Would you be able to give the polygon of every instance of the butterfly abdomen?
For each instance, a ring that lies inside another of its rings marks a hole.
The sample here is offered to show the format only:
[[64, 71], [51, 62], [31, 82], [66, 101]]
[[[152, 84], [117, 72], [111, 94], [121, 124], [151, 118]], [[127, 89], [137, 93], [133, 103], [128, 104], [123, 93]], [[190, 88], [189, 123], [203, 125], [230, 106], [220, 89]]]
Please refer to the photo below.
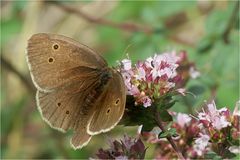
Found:
[[[109, 80], [112, 78], [112, 74], [108, 68], [102, 70], [99, 72], [101, 72], [99, 76], [99, 79], [94, 89], [92, 89], [88, 95], [86, 95], [84, 106], [84, 110], [86, 110], [87, 113], [90, 106], [91, 108], [97, 100], [100, 95], [101, 95], [103, 91], [104, 93], [104, 89], [108, 84]], [[82, 112], [85, 113], [84, 111]]]

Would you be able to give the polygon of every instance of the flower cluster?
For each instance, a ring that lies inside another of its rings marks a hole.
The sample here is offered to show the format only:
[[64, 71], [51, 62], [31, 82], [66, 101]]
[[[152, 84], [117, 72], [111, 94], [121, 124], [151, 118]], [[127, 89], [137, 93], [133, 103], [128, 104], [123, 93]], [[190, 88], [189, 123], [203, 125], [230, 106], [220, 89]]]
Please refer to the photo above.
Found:
[[220, 129], [224, 128], [228, 126], [231, 126], [231, 124], [228, 119], [230, 118], [230, 114], [229, 110], [225, 107], [219, 110], [217, 110], [215, 102], [213, 102], [207, 105], [208, 107], [206, 112], [203, 108], [203, 112], [199, 113], [198, 116], [198, 117], [200, 121], [204, 126], [204, 127], [208, 128], [209, 127], [218, 130], [222, 130]]
[[[234, 147], [238, 147], [234, 145], [239, 145], [240, 131], [239, 125], [240, 115], [238, 109], [239, 101], [237, 104], [233, 113], [234, 114], [231, 114], [229, 109], [226, 107], [219, 109], [218, 110], [214, 101], [213, 102], [207, 105], [207, 109], [202, 112], [198, 113], [197, 120], [198, 118], [199, 124], [199, 128], [201, 129], [202, 135], [200, 136], [208, 138], [210, 143], [206, 144], [205, 147], [211, 147], [211, 150], [215, 152], [219, 155], [225, 158], [225, 156], [231, 152], [231, 148]], [[195, 151], [204, 150], [204, 147], [200, 148], [199, 150], [198, 146]], [[197, 145], [197, 141], [196, 144]]]
[[97, 154], [95, 155], [99, 158], [97, 159], [115, 159], [119, 160], [136, 159], [144, 159], [145, 155], [146, 149], [141, 139], [137, 139], [131, 138], [125, 135], [123, 139], [119, 141], [115, 140], [114, 141], [110, 141], [110, 148], [105, 150], [101, 148], [102, 149], [99, 149]]
[[[177, 137], [174, 137], [174, 140], [178, 147], [179, 147], [186, 158], [206, 158], [205, 155], [211, 151], [224, 158], [231, 158], [231, 155], [238, 153], [240, 153], [239, 146], [240, 130], [239, 125], [240, 115], [238, 110], [238, 106], [237, 104], [234, 111], [232, 115], [229, 110], [225, 107], [217, 110], [215, 103], [213, 102], [207, 105], [207, 109], [202, 112], [198, 113], [197, 117], [190, 116], [186, 114], [182, 113], [176, 114], [176, 121], [170, 126], [176, 129]], [[157, 144], [157, 147], [155, 155], [155, 159], [168, 159], [177, 158], [177, 155], [167, 141], [162, 139], [158, 139], [158, 135], [160, 131], [157, 134], [155, 129], [148, 133], [141, 134], [146, 138], [148, 142]]]
[[[121, 66], [120, 71], [123, 77], [127, 88], [128, 94], [134, 96], [136, 100], [136, 105], [142, 105], [146, 107], [150, 106], [154, 101], [154, 100], [158, 99], [163, 95], [175, 90], [176, 84], [181, 81], [181, 77], [182, 76], [178, 75], [177, 69], [182, 61], [186, 59], [181, 59], [181, 57], [177, 56], [175, 52], [170, 53], [165, 53], [158, 55], [157, 54], [152, 57], [147, 58], [145, 61], [138, 61], [136, 65], [132, 67], [132, 63], [130, 59], [125, 59], [120, 62]], [[182, 92], [183, 94], [183, 90], [178, 90]]]
[[[186, 92], [184, 87], [190, 78], [197, 78], [200, 74], [195, 68], [195, 64], [189, 61], [186, 52], [181, 51], [177, 56], [175, 52], [161, 54], [150, 57], [143, 61], [138, 61], [134, 66], [129, 58], [121, 61], [119, 70], [124, 80], [127, 89], [128, 99], [124, 116], [123, 124], [132, 125], [141, 125], [141, 131], [138, 132], [147, 142], [156, 144], [155, 159], [173, 159], [181, 157], [180, 151], [185, 158], [193, 159], [212, 158], [219, 156], [223, 158], [233, 158], [236, 153], [240, 153], [239, 148], [240, 130], [239, 126], [240, 114], [237, 108], [237, 106], [232, 115], [227, 107], [219, 109], [218, 110], [214, 101], [210, 103], [196, 115], [196, 117], [182, 113], [177, 114], [168, 110], [176, 101], [171, 97], [177, 94], [185, 95]], [[159, 125], [155, 123], [156, 119], [156, 116], [160, 116], [161, 121]], [[110, 152], [101, 150], [101, 153], [105, 155]], [[134, 116], [145, 117], [143, 118], [131, 118]], [[119, 143], [115, 142], [119, 146], [123, 145], [123, 142]], [[168, 123], [172, 121], [172, 117], [175, 117], [175, 121]], [[163, 131], [155, 126], [157, 125], [165, 131]], [[137, 105], [141, 106], [137, 108], [132, 106]], [[114, 150], [112, 153], [119, 153]], [[124, 156], [127, 154], [122, 154], [120, 156]], [[161, 127], [165, 125], [165, 129]], [[159, 115], [154, 114], [159, 112]], [[173, 140], [176, 145], [173, 145]]]
[[[175, 144], [179, 147], [177, 148], [181, 148], [181, 151], [186, 158], [203, 158], [202, 156], [198, 156], [197, 153], [194, 148], [195, 141], [199, 134], [200, 134], [199, 122], [188, 115], [183, 113], [179, 113], [173, 117], [177, 120], [172, 123], [171, 128], [177, 129], [176, 130], [176, 132], [177, 136], [173, 137]], [[155, 159], [177, 159], [178, 157], [176, 153], [173, 149], [172, 147], [166, 139], [160, 139], [159, 140], [158, 135], [160, 131], [156, 132], [157, 128], [154, 128], [154, 130], [148, 133], [146, 132], [142, 133], [143, 137], [145, 137], [146, 138], [148, 142], [156, 144]], [[204, 147], [204, 153], [207, 151]], [[198, 141], [200, 144], [200, 139]]]

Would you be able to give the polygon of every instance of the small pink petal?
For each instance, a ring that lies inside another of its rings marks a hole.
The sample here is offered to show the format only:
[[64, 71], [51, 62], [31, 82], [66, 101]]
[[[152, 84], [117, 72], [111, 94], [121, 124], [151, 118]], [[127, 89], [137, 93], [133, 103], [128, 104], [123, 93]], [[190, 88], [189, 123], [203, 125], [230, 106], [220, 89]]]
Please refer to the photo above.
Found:
[[177, 89], [177, 92], [183, 95], [184, 96], [186, 96], [186, 89], [184, 88], [181, 88]]
[[190, 77], [194, 79], [198, 78], [200, 76], [200, 72], [197, 71], [197, 69], [196, 71], [194, 67], [191, 67], [189, 71]]
[[141, 98], [141, 102], [142, 102], [144, 107], [148, 107], [151, 106], [152, 102], [150, 98], [147, 96], [145, 96]]
[[131, 68], [131, 60], [127, 59], [123, 59], [121, 62], [122, 66], [123, 64], [123, 69], [126, 70], [130, 70]]
[[185, 127], [184, 126], [189, 124], [192, 119], [191, 117], [186, 114], [182, 113], [178, 113], [177, 118], [177, 122], [181, 127]]

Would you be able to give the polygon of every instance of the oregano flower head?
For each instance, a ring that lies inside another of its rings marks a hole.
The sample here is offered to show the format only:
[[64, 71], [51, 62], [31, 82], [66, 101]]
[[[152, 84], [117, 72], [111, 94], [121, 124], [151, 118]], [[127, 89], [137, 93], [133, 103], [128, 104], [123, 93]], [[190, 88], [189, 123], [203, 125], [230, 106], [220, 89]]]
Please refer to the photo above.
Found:
[[[174, 52], [159, 54], [155, 54], [154, 56], [150, 57], [143, 61], [139, 61], [134, 65], [132, 65], [132, 61], [129, 59], [124, 59], [119, 63], [121, 64], [120, 71], [124, 79], [127, 90], [127, 94], [134, 96], [136, 101], [136, 105], [142, 105], [145, 107], [151, 106], [151, 104], [165, 94], [176, 91], [176, 83], [181, 82], [181, 76], [178, 75], [177, 70], [179, 65], [180, 57], [176, 55], [175, 50]], [[180, 90], [181, 94], [183, 90]]]

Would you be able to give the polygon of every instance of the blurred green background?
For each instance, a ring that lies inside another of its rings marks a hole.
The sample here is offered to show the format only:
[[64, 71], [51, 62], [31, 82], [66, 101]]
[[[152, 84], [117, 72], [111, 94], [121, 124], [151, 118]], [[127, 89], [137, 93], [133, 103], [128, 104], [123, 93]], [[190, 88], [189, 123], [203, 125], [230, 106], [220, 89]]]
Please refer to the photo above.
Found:
[[[125, 133], [135, 136], [137, 127], [125, 127], [119, 126], [105, 134], [94, 136], [88, 145], [81, 150], [74, 151], [69, 144], [71, 133], [63, 134], [51, 129], [41, 118], [35, 104], [35, 90], [32, 85], [25, 59], [25, 50], [28, 38], [35, 33], [44, 32], [61, 34], [75, 39], [89, 46], [102, 54], [111, 66], [117, 65], [116, 61], [125, 58], [127, 52], [133, 61], [144, 59], [156, 53], [174, 50], [186, 50], [191, 61], [195, 62], [197, 68], [201, 73], [201, 78], [190, 80], [187, 86], [188, 90], [195, 94], [196, 98], [188, 96], [177, 102], [172, 110], [180, 112], [192, 112], [204, 105], [204, 100], [215, 99], [219, 107], [229, 106], [232, 110], [239, 97], [239, 7], [237, 1], [147, 1], [132, 2], [116, 1], [85, 1], [63, 2], [56, 4], [40, 1], [1, 1], [1, 159], [12, 158], [45, 158], [86, 158], [93, 157], [98, 148], [107, 146], [108, 137], [117, 138], [122, 137]], [[90, 21], [80, 15], [66, 11], [63, 6], [69, 6], [86, 14], [95, 20]], [[154, 158], [154, 147], [147, 143], [148, 149], [146, 158]], [[106, 18], [110, 23], [105, 25], [100, 22]], [[140, 30], [136, 32], [132, 30], [136, 26]]]

